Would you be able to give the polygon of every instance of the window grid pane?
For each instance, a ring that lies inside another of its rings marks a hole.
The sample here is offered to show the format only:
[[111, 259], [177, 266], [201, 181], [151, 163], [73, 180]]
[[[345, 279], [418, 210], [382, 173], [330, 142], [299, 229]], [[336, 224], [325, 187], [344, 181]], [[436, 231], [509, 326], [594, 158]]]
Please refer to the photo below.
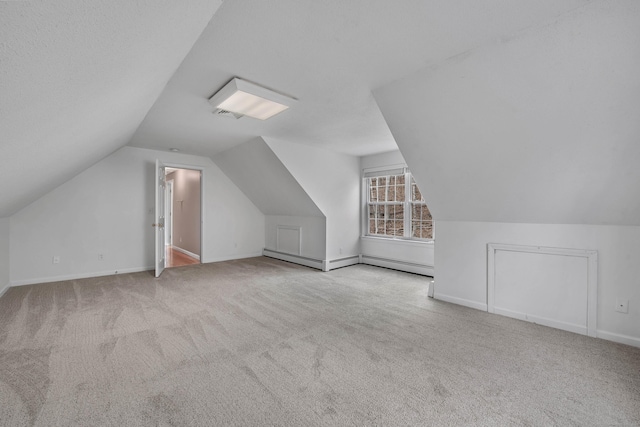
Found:
[[[368, 187], [367, 193], [368, 199], [368, 234], [382, 236], [418, 238], [424, 239], [433, 238], [433, 227], [432, 218], [422, 195], [413, 178], [408, 175], [410, 179], [409, 184], [410, 194], [406, 194], [406, 176], [402, 174], [367, 178], [365, 181]], [[410, 230], [405, 231], [405, 205], [408, 209], [406, 213], [407, 219]]]

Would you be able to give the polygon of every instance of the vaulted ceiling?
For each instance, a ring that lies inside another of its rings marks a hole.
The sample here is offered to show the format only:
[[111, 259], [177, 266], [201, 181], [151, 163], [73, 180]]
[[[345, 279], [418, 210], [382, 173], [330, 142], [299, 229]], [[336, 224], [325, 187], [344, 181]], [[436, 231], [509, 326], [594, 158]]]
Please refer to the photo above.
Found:
[[[258, 136], [315, 145], [349, 154], [361, 155], [392, 150], [398, 148], [371, 94], [372, 89], [424, 67], [485, 44], [493, 42], [531, 25], [542, 23], [566, 11], [584, 4], [585, 0], [548, 0], [509, 2], [498, 0], [474, 0], [459, 2], [443, 0], [409, 0], [400, 2], [361, 0], [273, 0], [226, 1], [215, 15], [132, 139], [131, 145], [146, 148], [178, 148], [191, 153], [209, 156]], [[237, 120], [214, 116], [207, 99], [235, 75], [300, 99], [295, 107], [267, 121], [244, 118]]]
[[[201, 1], [98, 1], [58, 0], [51, 2], [0, 2], [0, 177], [4, 183], [0, 205], [0, 217], [8, 216], [123, 145], [165, 150], [174, 147], [184, 152], [210, 157], [260, 136], [297, 143], [314, 145], [352, 155], [372, 154], [400, 148], [416, 167], [416, 159], [439, 158], [450, 162], [469, 146], [451, 140], [463, 137], [468, 145], [475, 129], [485, 132], [481, 142], [491, 148], [492, 134], [504, 113], [509, 117], [509, 101], [494, 110], [481, 110], [485, 102], [474, 103], [479, 116], [465, 102], [485, 96], [472, 83], [480, 81], [479, 74], [493, 73], [530, 54], [536, 55], [513, 69], [504, 88], [487, 96], [517, 97], [517, 72], [538, 73], [532, 91], [571, 83], [571, 73], [581, 73], [579, 59], [588, 54], [589, 43], [567, 44], [565, 49], [587, 49], [583, 54], [562, 56], [563, 40], [591, 34], [588, 27], [564, 25], [567, 18], [594, 4], [606, 20], [606, 10], [635, 1], [561, 0], [516, 1], [490, 0], [408, 0], [400, 2], [361, 0], [274, 0]], [[266, 122], [245, 118], [238, 120], [214, 116], [207, 99], [235, 75], [298, 98], [298, 105]], [[597, 55], [622, 42], [626, 47], [632, 34], [598, 33], [613, 39], [600, 40], [597, 33], [586, 40], [599, 40]], [[428, 184], [452, 178], [451, 170], [436, 166], [428, 173], [417, 173]], [[623, 79], [635, 91], [634, 78], [626, 74], [579, 79], [581, 84], [593, 81], [605, 92], [607, 77]], [[491, 150], [470, 150], [459, 165], [493, 159]], [[468, 126], [458, 134], [457, 111], [469, 120], [486, 116], [487, 127]], [[395, 80], [416, 74], [423, 99]], [[566, 58], [567, 65], [545, 75], [546, 62]], [[535, 45], [510, 43], [516, 38], [542, 33]], [[523, 160], [526, 168], [543, 155], [537, 152], [530, 162], [522, 156], [505, 159], [505, 163]], [[555, 56], [544, 56], [546, 43], [555, 43]], [[563, 28], [561, 37], [543, 37], [554, 28]], [[408, 133], [401, 132], [407, 117], [414, 125]], [[637, 111], [624, 105], [615, 113], [629, 114]], [[393, 87], [406, 95], [397, 97], [384, 90]], [[382, 113], [371, 92], [377, 90], [378, 101], [385, 103]], [[629, 19], [638, 19], [637, 9], [629, 7]], [[508, 192], [508, 203], [517, 204], [518, 196]], [[533, 116], [526, 119], [529, 128], [540, 122]], [[494, 212], [488, 212], [483, 220], [500, 219]], [[493, 83], [500, 87], [500, 74], [496, 74]], [[429, 116], [442, 106], [444, 114]], [[471, 179], [474, 189], [484, 181]], [[462, 205], [452, 203], [447, 210], [452, 211]], [[624, 132], [636, 132], [634, 127], [624, 127]], [[527, 71], [526, 64], [539, 64]], [[467, 192], [454, 185], [453, 191]]]
[[128, 143], [142, 121], [219, 6], [221, 1], [196, 0], [185, 2], [172, 0], [144, 1], [118, 0], [100, 1], [57, 0], [53, 1], [0, 1], [0, 179], [2, 186], [0, 201], [0, 217], [9, 216], [26, 205]]
[[640, 225], [640, 2], [632, 1], [597, 1], [567, 13], [539, 27], [526, 29], [498, 43], [490, 44], [412, 74], [373, 92], [412, 172], [425, 194], [434, 218], [441, 220], [613, 225]]

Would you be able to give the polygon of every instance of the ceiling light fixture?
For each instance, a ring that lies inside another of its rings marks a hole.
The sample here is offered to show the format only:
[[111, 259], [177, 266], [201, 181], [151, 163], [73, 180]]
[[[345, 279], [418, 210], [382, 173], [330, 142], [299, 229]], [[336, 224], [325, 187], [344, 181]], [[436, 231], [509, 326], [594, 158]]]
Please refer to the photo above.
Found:
[[234, 115], [241, 115], [263, 120], [270, 118], [294, 105], [297, 101], [296, 99], [280, 94], [255, 84], [243, 80], [235, 77], [209, 99], [209, 103], [218, 110], [234, 113]]

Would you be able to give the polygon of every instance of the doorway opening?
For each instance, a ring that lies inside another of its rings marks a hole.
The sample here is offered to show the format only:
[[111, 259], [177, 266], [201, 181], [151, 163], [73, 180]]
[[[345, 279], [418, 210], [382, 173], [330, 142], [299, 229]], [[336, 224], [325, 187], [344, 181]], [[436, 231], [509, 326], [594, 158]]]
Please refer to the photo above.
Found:
[[202, 171], [184, 168], [165, 167], [165, 225], [164, 230], [165, 236], [165, 259], [167, 268], [197, 264], [201, 263], [202, 249], [202, 217], [202, 189]]

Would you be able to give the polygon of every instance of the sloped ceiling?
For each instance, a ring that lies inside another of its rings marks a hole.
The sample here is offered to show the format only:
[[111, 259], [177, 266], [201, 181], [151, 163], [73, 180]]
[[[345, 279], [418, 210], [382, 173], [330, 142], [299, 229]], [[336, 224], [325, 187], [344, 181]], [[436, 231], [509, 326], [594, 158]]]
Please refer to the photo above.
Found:
[[127, 144], [140, 123], [219, 6], [221, 1], [200, 0], [106, 1], [57, 0], [53, 1], [2, 1], [0, 6], [0, 179], [3, 185], [0, 200], [0, 217], [8, 216], [117, 149]]
[[375, 91], [375, 97], [406, 160], [424, 193], [435, 219], [512, 222], [640, 225], [640, 1], [597, 1], [559, 17], [538, 28], [525, 30], [510, 37], [425, 69]]
[[288, 215], [325, 217], [322, 212], [298, 182], [263, 139], [259, 137], [228, 150], [213, 157], [214, 161], [221, 169], [256, 206], [264, 215]]
[[[188, 153], [210, 156], [259, 136], [297, 143], [309, 144], [353, 155], [364, 155], [398, 149], [371, 93], [372, 89], [447, 58], [486, 44], [585, 4], [586, 0], [543, 0], [531, 1], [475, 0], [454, 1], [446, 0], [322, 0], [237, 0], [224, 2], [132, 139], [131, 146], [166, 149], [174, 147]], [[296, 106], [267, 121], [244, 118], [237, 120], [213, 116], [207, 99], [236, 75], [300, 99]]]
[[[629, 22], [639, 22], [634, 0], [547, 0], [507, 2], [503, 0], [409, 0], [398, 2], [378, 0], [238, 0], [221, 2], [208, 0], [100, 1], [58, 0], [50, 2], [0, 2], [0, 178], [4, 184], [0, 201], [0, 217], [7, 216], [125, 144], [152, 149], [180, 148], [184, 153], [212, 156], [261, 136], [294, 143], [309, 144], [353, 155], [365, 155], [396, 149], [395, 137], [422, 185], [430, 188], [435, 218], [540, 222], [637, 223], [638, 206], [630, 200], [637, 185], [636, 159], [637, 124], [637, 28]], [[299, 98], [297, 106], [265, 122], [244, 118], [236, 121], [213, 116], [206, 99], [235, 75]], [[405, 86], [388, 84], [409, 74], [418, 80]], [[377, 95], [384, 117], [371, 90], [384, 87]]]

